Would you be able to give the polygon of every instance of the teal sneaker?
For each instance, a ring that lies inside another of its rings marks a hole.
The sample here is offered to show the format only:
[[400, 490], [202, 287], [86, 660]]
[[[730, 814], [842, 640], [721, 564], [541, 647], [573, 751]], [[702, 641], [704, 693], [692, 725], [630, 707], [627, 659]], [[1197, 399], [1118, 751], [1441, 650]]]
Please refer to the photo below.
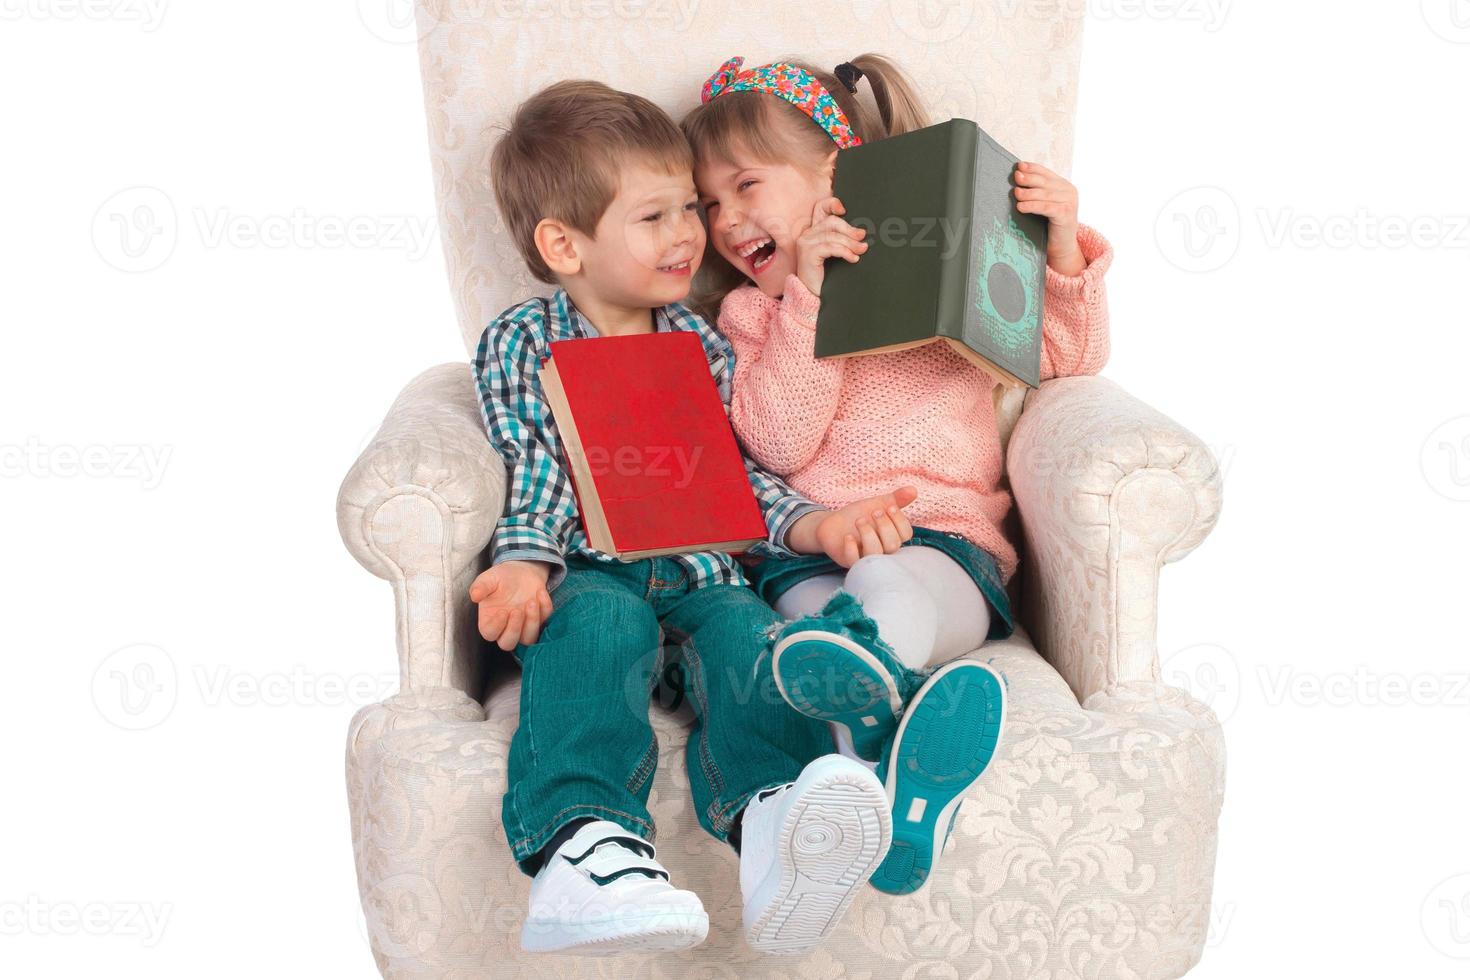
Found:
[[885, 744], [896, 731], [905, 703], [922, 682], [922, 675], [906, 668], [877, 634], [877, 625], [866, 616], [858, 599], [840, 590], [831, 598], [820, 613], [793, 621], [778, 633], [772, 654], [772, 668], [780, 696], [797, 712], [831, 724], [840, 747], [845, 737], [857, 757], [874, 763], [881, 759]]
[[1005, 718], [1005, 682], [988, 664], [961, 659], [938, 668], [918, 691], [899, 725], [886, 758], [877, 769], [892, 805], [893, 841], [887, 856], [870, 881], [878, 890], [892, 894], [908, 894], [926, 884], [952, 828], [964, 796], [989, 765], [997, 749]]

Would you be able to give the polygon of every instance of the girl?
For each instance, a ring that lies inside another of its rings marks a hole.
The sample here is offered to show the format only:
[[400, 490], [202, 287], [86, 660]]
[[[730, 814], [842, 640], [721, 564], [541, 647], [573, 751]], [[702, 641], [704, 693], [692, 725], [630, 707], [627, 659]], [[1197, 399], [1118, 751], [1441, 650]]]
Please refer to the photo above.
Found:
[[[798, 712], [830, 722], [844, 752], [876, 764], [893, 808], [894, 844], [872, 882], [885, 892], [911, 892], [926, 882], [964, 795], [993, 757], [1004, 718], [1004, 684], [988, 665], [962, 656], [1015, 628], [1005, 585], [1017, 568], [1017, 552], [1001, 528], [1011, 502], [1001, 485], [1003, 460], [992, 400], [995, 380], [942, 343], [848, 359], [816, 360], [812, 350], [826, 260], [857, 262], [868, 247], [830, 190], [839, 151], [929, 124], [911, 84], [890, 60], [869, 53], [826, 72], [788, 61], [745, 70], [739, 57], [726, 62], [704, 86], [702, 102], [682, 123], [696, 154], [696, 181], [708, 216], [709, 242], [724, 261], [725, 278], [706, 299], [737, 353], [731, 421], [750, 455], [800, 493], [828, 506], [907, 483], [919, 492], [907, 510], [875, 511], [848, 543], [848, 562], [806, 557], [763, 562], [751, 575], [754, 586], [789, 622], [775, 640], [771, 664], [780, 693]], [[1021, 163], [1015, 173], [1017, 209], [1049, 219], [1042, 378], [1097, 373], [1108, 357], [1108, 328], [1102, 277], [1112, 258], [1105, 239], [1077, 223], [1077, 193], [1069, 182], [1038, 164]], [[863, 80], [872, 99], [859, 99]]]

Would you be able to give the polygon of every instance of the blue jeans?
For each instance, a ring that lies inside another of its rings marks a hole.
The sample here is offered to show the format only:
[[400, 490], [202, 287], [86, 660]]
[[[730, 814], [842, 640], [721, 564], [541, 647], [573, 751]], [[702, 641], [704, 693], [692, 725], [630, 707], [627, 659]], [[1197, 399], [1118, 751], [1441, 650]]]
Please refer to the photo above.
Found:
[[728, 584], [692, 589], [683, 568], [667, 557], [607, 564], [571, 555], [566, 576], [552, 594], [554, 610], [536, 643], [514, 652], [522, 667], [519, 726], [511, 742], [503, 821], [512, 852], [523, 871], [534, 873], [536, 855], [563, 825], [580, 818], [607, 819], [652, 841], [655, 829], [646, 806], [659, 750], [648, 716], [651, 691], [667, 670], [676, 675], [696, 715], [685, 761], [699, 823], [719, 840], [726, 840], [747, 800], [762, 790], [794, 780], [808, 761], [834, 750], [827, 726], [792, 711], [778, 694], [770, 671], [756, 669], [776, 614], [748, 588]]

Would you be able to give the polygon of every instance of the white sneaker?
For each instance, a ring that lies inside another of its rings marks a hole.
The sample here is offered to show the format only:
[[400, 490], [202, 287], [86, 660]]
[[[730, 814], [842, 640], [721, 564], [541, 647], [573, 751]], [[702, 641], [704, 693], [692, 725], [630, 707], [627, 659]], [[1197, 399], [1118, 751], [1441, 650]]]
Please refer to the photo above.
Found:
[[860, 762], [830, 754], [811, 762], [793, 784], [761, 793], [747, 805], [742, 820], [740, 873], [747, 943], [761, 952], [799, 954], [812, 949], [837, 925], [855, 897], [886, 855], [892, 836], [890, 807], [882, 782]]
[[529, 913], [522, 930], [521, 945], [527, 952], [563, 952], [592, 956], [638, 951], [657, 952], [685, 949], [700, 944], [707, 936], [709, 921], [698, 895], [672, 887], [667, 870], [655, 860], [653, 845], [612, 822], [598, 820], [584, 826], [549, 858], [532, 880]]

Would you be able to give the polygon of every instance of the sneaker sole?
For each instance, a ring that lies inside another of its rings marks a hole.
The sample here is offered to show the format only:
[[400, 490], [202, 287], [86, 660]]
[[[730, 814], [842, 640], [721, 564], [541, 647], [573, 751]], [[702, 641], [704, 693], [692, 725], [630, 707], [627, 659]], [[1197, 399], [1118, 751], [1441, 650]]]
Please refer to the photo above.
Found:
[[990, 764], [998, 746], [1005, 719], [1004, 685], [998, 674], [986, 664], [964, 660], [940, 667], [917, 693], [901, 723], [889, 759], [884, 786], [892, 803], [893, 844], [872, 880], [874, 887], [889, 894], [907, 894], [918, 890], [928, 881], [963, 797]]
[[799, 779], [792, 791], [799, 794], [786, 814], [780, 832], [776, 866], [746, 903], [746, 909], [765, 909], [746, 930], [747, 943], [763, 953], [800, 954], [812, 949], [834, 928], [881, 861], [892, 836], [888, 800], [876, 782], [852, 771], [850, 761], [842, 771], [812, 774], [805, 787]]
[[533, 953], [565, 953], [582, 956], [609, 956], [633, 952], [669, 952], [687, 949], [702, 943], [707, 936], [709, 924], [707, 915], [681, 909], [615, 916], [598, 921], [568, 925], [564, 923], [527, 921], [523, 927], [521, 942], [523, 950]]
[[[772, 669], [780, 695], [795, 711], [846, 730], [855, 753], [871, 762], [878, 759], [884, 737], [895, 728], [904, 705], [892, 675], [869, 651], [843, 635], [814, 630], [794, 633], [778, 642], [773, 649]], [[829, 683], [839, 677], [842, 683]]]

